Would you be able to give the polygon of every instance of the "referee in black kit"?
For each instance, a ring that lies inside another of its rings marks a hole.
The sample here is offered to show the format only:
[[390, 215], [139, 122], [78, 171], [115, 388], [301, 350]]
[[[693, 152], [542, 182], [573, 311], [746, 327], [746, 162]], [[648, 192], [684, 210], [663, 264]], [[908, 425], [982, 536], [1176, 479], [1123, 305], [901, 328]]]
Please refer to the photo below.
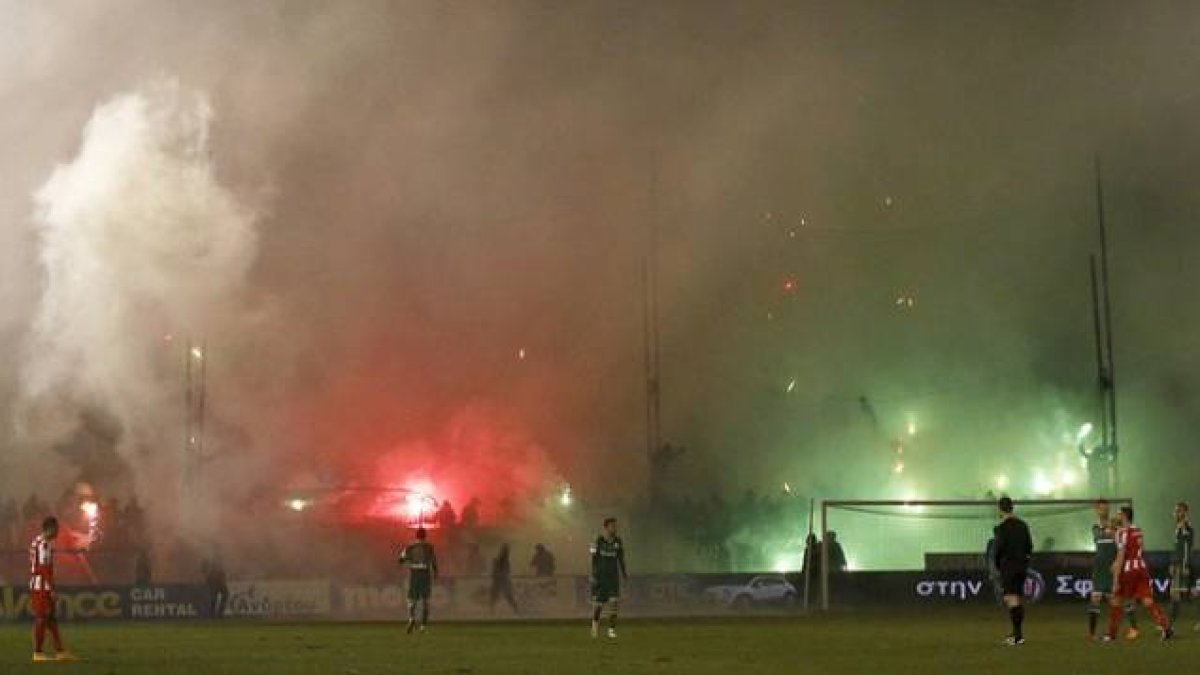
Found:
[[1025, 642], [1022, 628], [1024, 616], [1023, 597], [1027, 572], [1033, 548], [1031, 535], [1027, 524], [1013, 514], [1013, 500], [1008, 497], [1003, 497], [997, 502], [1002, 521], [994, 528], [994, 563], [1000, 575], [1004, 604], [1008, 609], [1012, 626], [1012, 632], [1003, 643], [1009, 646], [1021, 645]]

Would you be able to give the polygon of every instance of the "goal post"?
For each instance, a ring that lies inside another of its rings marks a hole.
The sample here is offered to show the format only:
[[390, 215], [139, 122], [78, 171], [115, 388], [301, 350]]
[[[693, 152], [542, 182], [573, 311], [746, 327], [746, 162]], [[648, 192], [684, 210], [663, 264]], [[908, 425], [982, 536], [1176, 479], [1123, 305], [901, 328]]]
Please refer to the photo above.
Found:
[[[849, 572], [882, 572], [925, 571], [940, 558], [952, 565], [969, 559], [975, 565], [982, 565], [986, 546], [998, 517], [997, 500], [823, 500], [820, 507], [819, 588], [821, 610], [828, 610], [830, 604], [832, 563], [844, 561]], [[1014, 500], [1015, 513], [1029, 524], [1034, 540], [1034, 552], [1089, 552], [1093, 549], [1091, 526], [1096, 521], [1092, 508], [1099, 498], [1086, 499], [1038, 499]], [[1132, 498], [1106, 498], [1114, 512], [1120, 506], [1133, 504]], [[842, 560], [835, 560], [832, 543], [835, 538]]]

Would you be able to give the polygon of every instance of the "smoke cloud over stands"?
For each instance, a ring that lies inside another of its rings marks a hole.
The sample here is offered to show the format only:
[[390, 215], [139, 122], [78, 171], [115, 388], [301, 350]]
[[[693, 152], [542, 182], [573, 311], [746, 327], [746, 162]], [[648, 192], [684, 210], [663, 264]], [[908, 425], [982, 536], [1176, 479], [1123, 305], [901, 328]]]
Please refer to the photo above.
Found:
[[[1068, 440], [1084, 421], [1095, 421], [1086, 263], [1094, 244], [1091, 157], [1103, 156], [1109, 199], [1126, 489], [1148, 510], [1187, 496], [1196, 360], [1188, 338], [1198, 326], [1179, 294], [1194, 284], [1191, 180], [1200, 151], [1193, 129], [1196, 10], [1028, 5], [715, 3], [124, 2], [92, 4], [0, 2], [0, 128], [7, 150], [0, 162], [0, 383], [2, 490], [21, 494], [32, 482], [58, 494], [88, 461], [61, 451], [89, 416], [105, 418], [134, 489], [150, 504], [182, 454], [179, 362], [163, 335], [203, 334], [209, 345], [210, 487], [241, 502], [274, 486], [376, 482], [401, 467], [451, 473], [455, 502], [507, 485], [518, 498], [569, 481], [584, 502], [617, 508], [638, 501], [644, 488], [639, 261], [652, 223], [659, 226], [665, 434], [689, 449], [670, 469], [678, 498], [777, 490], [785, 477], [803, 497], [979, 497], [1003, 473], [1017, 495], [1032, 490], [1035, 468], [1055, 473], [1074, 451]], [[904, 473], [895, 473], [895, 441], [905, 443]]]

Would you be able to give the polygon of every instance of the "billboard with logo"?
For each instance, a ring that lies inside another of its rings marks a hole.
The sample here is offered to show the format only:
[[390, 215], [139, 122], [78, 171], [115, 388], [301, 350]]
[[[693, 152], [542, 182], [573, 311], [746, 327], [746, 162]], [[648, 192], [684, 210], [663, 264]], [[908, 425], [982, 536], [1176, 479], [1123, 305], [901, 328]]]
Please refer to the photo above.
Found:
[[192, 619], [203, 618], [210, 618], [211, 611], [209, 594], [206, 587], [194, 585], [159, 585], [161, 586], [135, 587], [126, 590], [126, 599], [124, 604], [126, 617], [137, 620]]
[[229, 584], [230, 595], [226, 612], [228, 616], [241, 617], [291, 618], [320, 617], [331, 614], [331, 582], [326, 580], [277, 581], [260, 580], [256, 581], [237, 581]]
[[[95, 620], [118, 619], [124, 616], [124, 589], [112, 587], [88, 587], [86, 588], [62, 588], [57, 594], [56, 609], [58, 617], [63, 620]], [[23, 587], [0, 587], [0, 620], [28, 620], [33, 618], [30, 609], [30, 591]]]

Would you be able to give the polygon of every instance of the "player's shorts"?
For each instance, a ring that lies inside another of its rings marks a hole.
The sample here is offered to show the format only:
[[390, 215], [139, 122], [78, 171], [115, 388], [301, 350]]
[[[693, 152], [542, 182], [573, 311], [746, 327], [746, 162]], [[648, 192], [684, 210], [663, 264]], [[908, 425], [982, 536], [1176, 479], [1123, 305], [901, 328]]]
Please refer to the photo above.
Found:
[[1120, 598], [1141, 600], [1153, 598], [1150, 576], [1147, 570], [1141, 569], [1121, 573], [1119, 577], [1118, 589]]
[[410, 575], [408, 589], [408, 598], [410, 601], [429, 600], [432, 589], [432, 581], [431, 574], [425, 570], [411, 570]]
[[594, 603], [604, 603], [619, 599], [619, 582], [609, 581], [598, 581], [592, 583], [591, 590], [591, 598]]
[[1180, 564], [1172, 563], [1169, 570], [1170, 580], [1170, 590], [1173, 592], [1187, 592], [1192, 588], [1195, 581], [1194, 576], [1190, 568]]
[[53, 618], [55, 613], [55, 600], [53, 592], [49, 591], [31, 591], [30, 598], [30, 610], [34, 617], [39, 618]]
[[1094, 569], [1092, 576], [1092, 593], [1097, 593], [1105, 595], [1111, 595], [1113, 588], [1113, 576], [1110, 569]]
[[1024, 568], [1019, 570], [1000, 570], [1000, 583], [1003, 595], [1008, 596], [1012, 595], [1019, 596], [1023, 596], [1025, 592], [1025, 586], [1027, 578], [1027, 572]]

